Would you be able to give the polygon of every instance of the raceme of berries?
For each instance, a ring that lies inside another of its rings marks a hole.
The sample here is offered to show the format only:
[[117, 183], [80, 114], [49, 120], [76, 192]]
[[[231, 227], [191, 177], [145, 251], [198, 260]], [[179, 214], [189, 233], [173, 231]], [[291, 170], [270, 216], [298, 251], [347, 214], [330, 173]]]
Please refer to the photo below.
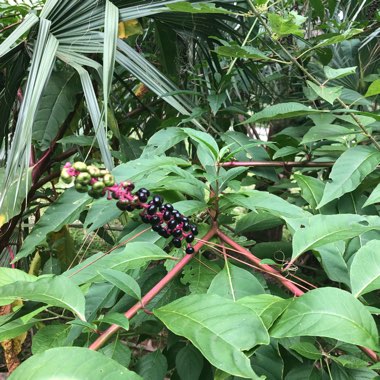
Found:
[[129, 181], [124, 181], [116, 183], [114, 177], [107, 170], [101, 169], [93, 165], [88, 166], [82, 162], [75, 162], [74, 164], [66, 163], [61, 173], [61, 178], [63, 182], [70, 184], [74, 180], [75, 189], [80, 192], [86, 192], [92, 197], [96, 199], [106, 195], [109, 200], [113, 199], [117, 200], [116, 206], [121, 210], [130, 212], [136, 209], [141, 209], [140, 215], [143, 222], [151, 225], [153, 230], [163, 237], [168, 238], [172, 237], [172, 243], [174, 247], [179, 248], [185, 243], [186, 247], [185, 252], [192, 255], [195, 251], [191, 244], [198, 233], [197, 227], [189, 222], [189, 218], [183, 215], [169, 203], [164, 204], [164, 199], [158, 195], [153, 195], [149, 202], [150, 191], [142, 187], [135, 192], [135, 185]]

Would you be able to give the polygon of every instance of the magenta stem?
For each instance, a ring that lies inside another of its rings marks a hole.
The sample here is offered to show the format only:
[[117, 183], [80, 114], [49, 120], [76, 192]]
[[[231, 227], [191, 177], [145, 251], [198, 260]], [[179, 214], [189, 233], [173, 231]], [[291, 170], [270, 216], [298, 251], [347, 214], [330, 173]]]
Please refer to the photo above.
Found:
[[224, 167], [286, 167], [290, 168], [295, 167], [332, 167], [334, 164], [334, 162], [319, 162], [297, 161], [249, 161], [245, 162], [235, 161], [225, 162], [219, 163], [219, 166]]
[[[133, 306], [127, 311], [123, 314], [129, 319], [130, 319], [141, 309], [145, 308], [148, 303], [176, 276], [180, 273], [185, 265], [189, 262], [205, 243], [209, 240], [215, 235], [216, 231], [216, 226], [213, 226], [209, 231], [202, 239], [204, 241], [200, 241], [194, 246], [195, 254], [187, 254], [168, 272], [166, 276], [161, 279], [140, 301]], [[108, 329], [103, 332], [88, 348], [92, 350], [97, 350], [103, 346], [115, 332], [119, 330], [120, 326], [116, 325], [111, 325]]]

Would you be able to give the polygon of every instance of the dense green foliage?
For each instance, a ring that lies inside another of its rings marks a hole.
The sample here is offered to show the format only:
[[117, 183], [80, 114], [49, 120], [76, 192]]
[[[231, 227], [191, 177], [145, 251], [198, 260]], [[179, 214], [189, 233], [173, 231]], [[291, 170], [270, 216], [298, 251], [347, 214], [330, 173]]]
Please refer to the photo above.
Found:
[[[59, 375], [74, 379], [179, 379], [183, 380], [240, 379], [378, 379], [380, 349], [378, 331], [380, 276], [380, 131], [379, 10], [377, 1], [321, 0], [303, 1], [239, 0], [235, 1], [49, 0], [27, 4], [0, 4], [0, 208], [0, 342], [11, 380], [46, 379]], [[195, 254], [141, 223], [140, 211], [104, 194], [103, 188], [113, 187], [113, 177], [118, 184], [128, 181], [161, 197], [199, 228], [193, 243]], [[83, 174], [83, 184], [73, 186], [61, 171], [67, 161], [97, 166], [113, 172], [97, 182], [99, 191], [86, 193], [92, 175]]]

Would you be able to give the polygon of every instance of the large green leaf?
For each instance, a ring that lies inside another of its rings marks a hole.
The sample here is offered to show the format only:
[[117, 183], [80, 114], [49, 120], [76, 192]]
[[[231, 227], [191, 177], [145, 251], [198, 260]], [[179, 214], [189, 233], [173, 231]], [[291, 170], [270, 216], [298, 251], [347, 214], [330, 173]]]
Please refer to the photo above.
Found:
[[380, 240], [372, 240], [359, 249], [354, 256], [350, 269], [351, 286], [352, 292], [355, 297], [359, 296], [380, 288]]
[[322, 198], [325, 185], [323, 182], [316, 178], [299, 174], [294, 174], [294, 177], [298, 185], [301, 189], [301, 193], [302, 197], [306, 200], [313, 209], [315, 209]]
[[141, 291], [139, 286], [135, 279], [129, 275], [125, 273], [111, 269], [107, 269], [100, 272], [101, 276], [109, 282], [117, 287], [125, 293], [137, 299], [141, 299]]
[[251, 368], [248, 358], [242, 351], [247, 350], [258, 344], [269, 344], [269, 337], [261, 319], [248, 308], [216, 295], [192, 295], [181, 298], [154, 311], [155, 315], [174, 333], [186, 337], [198, 348], [211, 364], [220, 369], [234, 375], [246, 378], [254, 379], [258, 378]]
[[245, 191], [238, 194], [228, 194], [224, 196], [222, 200], [227, 204], [244, 207], [251, 210], [259, 209], [264, 210], [273, 215], [282, 218], [286, 217], [291, 218], [300, 218], [309, 216], [309, 213], [301, 208], [294, 205], [275, 195], [268, 192], [253, 190], [249, 191]]
[[370, 195], [364, 204], [363, 207], [365, 207], [372, 204], [380, 202], [380, 182], [374, 189], [371, 193]]
[[85, 209], [86, 205], [92, 200], [87, 194], [78, 193], [74, 188], [72, 188], [65, 191], [59, 198], [59, 199], [48, 208], [37, 223], [30, 234], [27, 236], [21, 249], [16, 256], [15, 261], [27, 256], [34, 252], [36, 246], [44, 242], [48, 233], [51, 232], [60, 230], [63, 226], [76, 220], [81, 212]]
[[281, 315], [288, 305], [289, 301], [273, 295], [269, 294], [260, 294], [244, 297], [237, 301], [238, 303], [247, 307], [254, 311], [263, 321], [264, 325], [269, 329], [280, 315]]
[[52, 348], [65, 346], [67, 337], [71, 326], [60, 324], [55, 325], [49, 325], [45, 326], [41, 329], [33, 336], [32, 345], [32, 352], [34, 355], [45, 351]]
[[375, 148], [364, 146], [357, 146], [349, 149], [338, 158], [333, 167], [330, 176], [330, 182], [327, 182], [322, 199], [317, 207], [320, 208], [324, 205], [348, 192], [355, 190], [361, 183], [366, 176], [376, 169], [377, 166], [380, 162], [380, 152]]
[[201, 374], [204, 363], [204, 359], [200, 352], [199, 352], [193, 345], [189, 344], [178, 351], [176, 358], [176, 369], [179, 375], [181, 380], [198, 380]]
[[270, 106], [265, 108], [261, 111], [256, 113], [244, 122], [243, 124], [258, 122], [263, 122], [273, 120], [290, 118], [302, 116], [307, 116], [313, 113], [321, 113], [322, 111], [310, 108], [300, 103], [290, 102], [288, 103], [282, 103]]
[[33, 282], [27, 281], [20, 281], [5, 285], [0, 287], [0, 304], [5, 305], [10, 303], [19, 298], [32, 301], [43, 302], [49, 305], [65, 308], [70, 310], [84, 320], [85, 304], [85, 299], [83, 294], [79, 288], [69, 279], [62, 276], [56, 276], [54, 277], [40, 278]]
[[8, 268], [0, 268], [0, 287], [5, 285], [19, 281], [35, 281], [39, 278], [37, 277], [29, 274], [23, 271], [18, 269]]
[[109, 254], [105, 254], [101, 252], [97, 253], [71, 269], [63, 273], [63, 275], [72, 278], [75, 283], [79, 285], [88, 282], [93, 282], [102, 279], [102, 277], [99, 273], [103, 270], [108, 269], [112, 269], [122, 271], [129, 269], [139, 268], [148, 261], [155, 260], [167, 259], [168, 255], [160, 248], [154, 244], [143, 242], [130, 242], [125, 247]]
[[49, 380], [55, 378], [60, 379], [81, 380], [85, 379], [98, 380], [142, 380], [142, 378], [135, 373], [127, 369], [115, 361], [95, 351], [80, 347], [62, 347], [51, 349], [31, 357], [20, 365], [12, 374], [8, 380]]
[[293, 250], [292, 259], [296, 258], [305, 251], [322, 246], [326, 244], [355, 237], [367, 231], [380, 229], [380, 218], [375, 216], [373, 217], [366, 217], [354, 214], [342, 214], [338, 215], [317, 215], [300, 220], [293, 236], [293, 243], [292, 241]]
[[333, 338], [348, 343], [364, 346], [375, 350], [379, 350], [377, 327], [371, 315], [361, 303], [348, 292], [335, 288], [326, 287], [310, 291], [299, 297], [295, 298], [271, 330], [271, 336], [278, 338], [305, 336], [319, 336]]
[[36, 118], [33, 125], [33, 139], [36, 140], [39, 146], [43, 151], [49, 148], [51, 142], [56, 136], [59, 129], [69, 114], [69, 113], [73, 111], [76, 101], [76, 95], [79, 91], [80, 87], [78, 77], [75, 72], [58, 71], [52, 74], [47, 86], [44, 91], [39, 104]]
[[219, 295], [219, 296], [231, 299], [234, 301], [247, 296], [264, 293], [265, 291], [261, 284], [251, 272], [226, 262], [224, 269], [217, 274], [212, 281], [207, 293]]
[[148, 354], [141, 357], [137, 362], [136, 367], [136, 371], [143, 379], [156, 380], [160, 380], [164, 379], [167, 371], [167, 367], [168, 367], [166, 358], [158, 348], [155, 352], [148, 353]]

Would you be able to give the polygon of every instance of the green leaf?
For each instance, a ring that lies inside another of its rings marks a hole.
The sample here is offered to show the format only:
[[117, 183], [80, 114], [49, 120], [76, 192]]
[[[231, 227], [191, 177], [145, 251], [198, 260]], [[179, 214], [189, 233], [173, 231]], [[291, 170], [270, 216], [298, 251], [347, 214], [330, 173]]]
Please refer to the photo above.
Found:
[[127, 369], [115, 361], [96, 351], [80, 347], [62, 347], [51, 349], [39, 354], [34, 355], [21, 364], [10, 376], [8, 380], [40, 380], [56, 378], [66, 378], [72, 380], [82, 380], [86, 378], [91, 378], [91, 380], [142, 380], [142, 378], [135, 373]]
[[367, 200], [366, 201], [363, 206], [363, 208], [372, 204], [380, 202], [380, 182], [374, 189], [371, 193]]
[[204, 202], [193, 200], [183, 200], [185, 201], [174, 202], [173, 207], [179, 211], [181, 213], [187, 216], [192, 216], [190, 215], [196, 214], [207, 209], [207, 204]]
[[288, 146], [281, 148], [276, 151], [272, 158], [274, 160], [278, 158], [282, 158], [286, 157], [290, 155], [294, 155], [300, 152], [300, 148], [296, 147]]
[[54, 276], [56, 277], [40, 278], [33, 282], [23, 281], [16, 282], [0, 287], [0, 304], [5, 305], [10, 303], [19, 298], [32, 301], [42, 302], [52, 306], [56, 306], [70, 310], [77, 315], [80, 319], [85, 320], [84, 311], [85, 313], [85, 299], [83, 294], [79, 288], [69, 279], [62, 276]]
[[77, 319], [67, 322], [67, 324], [77, 326], [86, 329], [85, 331], [88, 332], [95, 332], [97, 328], [97, 325], [94, 323], [92, 323], [78, 319]]
[[324, 72], [328, 80], [337, 79], [342, 78], [349, 75], [355, 74], [357, 67], [357, 66], [335, 69], [328, 66], [324, 66]]
[[254, 190], [250, 190], [236, 194], [228, 194], [223, 197], [223, 200], [228, 204], [244, 207], [251, 210], [260, 209], [266, 211], [275, 216], [282, 218], [286, 217], [293, 218], [297, 218], [308, 217], [309, 213], [275, 195], [268, 192]]
[[110, 254], [105, 254], [101, 252], [90, 257], [81, 263], [69, 270], [63, 273], [64, 276], [69, 277], [78, 285], [85, 283], [97, 281], [103, 277], [98, 273], [106, 269], [112, 269], [120, 271], [124, 271], [128, 269], [133, 269], [138, 268], [145, 264], [148, 261], [166, 259], [168, 258], [167, 254], [160, 248], [154, 244], [143, 242], [130, 242], [125, 247]]
[[320, 43], [315, 46], [315, 48], [318, 48], [334, 44], [337, 44], [344, 41], [349, 39], [358, 34], [363, 32], [363, 29], [359, 29], [353, 28], [354, 29], [349, 29], [342, 33], [340, 33], [335, 36], [328, 38], [324, 40]]
[[221, 192], [227, 187], [229, 182], [243, 173], [249, 169], [245, 167], [236, 167], [238, 168], [233, 168], [226, 171], [220, 171], [219, 173], [219, 177], [220, 175], [218, 182], [219, 188], [219, 192]]
[[165, 6], [174, 12], [184, 12], [194, 14], [201, 14], [205, 13], [208, 14], [232, 14], [234, 13], [220, 7], [216, 7], [215, 4], [210, 4], [199, 2], [201, 3], [192, 4], [184, 1], [182, 2], [178, 2], [170, 4], [165, 4]]
[[355, 297], [359, 297], [359, 296], [380, 288], [380, 260], [379, 262], [380, 254], [380, 240], [374, 240], [370, 241], [359, 249], [354, 256], [350, 269], [351, 286], [352, 292]]
[[113, 312], [108, 314], [103, 318], [99, 321], [102, 323], [106, 323], [112, 325], [114, 324], [121, 327], [126, 330], [129, 330], [129, 320], [124, 314], [120, 313]]
[[207, 99], [209, 103], [211, 110], [215, 116], [225, 101], [227, 97], [227, 94], [225, 93], [215, 93], [207, 96]]
[[217, 47], [216, 51], [218, 55], [230, 57], [235, 58], [242, 58], [258, 60], [268, 60], [269, 58], [262, 52], [256, 48], [251, 46], [237, 46], [231, 45], [229, 46], [221, 46]]
[[33, 133], [32, 138], [37, 141], [40, 149], [45, 150], [49, 148], [50, 144], [56, 136], [59, 129], [66, 119], [69, 114], [73, 111], [76, 101], [76, 95], [80, 90], [80, 86], [78, 77], [75, 71], [68, 72], [64, 71], [59, 71], [52, 74], [40, 100], [36, 118], [33, 124]]
[[326, 287], [312, 290], [293, 300], [274, 326], [271, 331], [271, 337], [280, 338], [302, 336], [318, 336], [332, 338], [344, 342], [358, 345], [370, 348], [375, 350], [379, 350], [378, 339], [378, 332], [374, 321], [371, 315], [361, 303], [348, 292], [335, 288]]
[[301, 193], [302, 197], [306, 200], [313, 209], [315, 209], [322, 198], [325, 185], [322, 181], [316, 178], [299, 174], [294, 174], [294, 177], [298, 185], [301, 189]]
[[254, 123], [255, 122], [263, 122], [273, 120], [283, 119], [296, 117], [303, 116], [307, 116], [313, 113], [321, 113], [322, 111], [310, 108], [302, 104], [293, 102], [287, 103], [282, 103], [270, 106], [261, 111], [256, 113], [244, 122], [242, 124]]
[[198, 351], [193, 345], [189, 344], [178, 351], [176, 358], [176, 369], [178, 373], [181, 380], [198, 380], [201, 374], [204, 363], [203, 355]]
[[99, 147], [98, 143], [95, 136], [91, 136], [87, 135], [88, 136], [74, 135], [70, 135], [62, 138], [63, 139], [58, 140], [58, 143], [65, 144], [70, 144], [80, 146], [85, 146], [83, 147], [90, 146]]
[[351, 129], [337, 125], [333, 124], [321, 124], [323, 125], [318, 125], [310, 128], [307, 132], [302, 139], [301, 144], [305, 144], [322, 140], [329, 140], [341, 142], [354, 137], [358, 133]]
[[3, 267], [1, 268], [0, 269], [0, 287], [9, 284], [19, 281], [28, 281], [30, 282], [35, 281], [39, 278], [38, 277], [31, 275], [30, 275], [23, 271], [18, 269], [12, 268], [7, 268]]
[[111, 269], [107, 269], [100, 272], [100, 274], [103, 278], [109, 282], [114, 285], [125, 293], [136, 299], [141, 299], [141, 291], [139, 286], [135, 279], [129, 275], [120, 271], [115, 270]]
[[52, 348], [65, 346], [65, 344], [70, 328], [69, 326], [61, 325], [47, 325], [41, 329], [33, 336], [32, 345], [32, 351], [33, 355], [41, 353], [47, 350]]
[[342, 91], [342, 87], [327, 87], [323, 85], [319, 86], [313, 83], [314, 82], [307, 81], [309, 87], [321, 98], [325, 100], [332, 105], [333, 105], [334, 101], [340, 96]]
[[363, 146], [357, 146], [347, 150], [338, 158], [333, 167], [330, 176], [330, 182], [327, 182], [322, 199], [317, 207], [320, 208], [324, 205], [346, 193], [353, 191], [359, 186], [366, 176], [375, 170], [380, 161], [380, 152], [375, 148]]
[[296, 35], [300, 37], [304, 35], [304, 31], [299, 27], [306, 19], [305, 17], [290, 13], [285, 17], [273, 13], [269, 13], [268, 17], [269, 25], [276, 37], [276, 38], [280, 38], [286, 36], [290, 34]]
[[190, 262], [184, 269], [183, 274], [181, 281], [184, 285], [189, 284], [189, 289], [191, 293], [195, 294], [202, 293], [206, 293], [213, 279], [216, 275], [221, 270], [219, 266], [215, 263], [204, 258], [200, 255], [199, 260]]
[[274, 216], [267, 212], [261, 212], [263, 211], [257, 212], [253, 211], [244, 215], [237, 221], [235, 230], [238, 234], [247, 232], [256, 231], [260, 231], [276, 227], [281, 225], [284, 223], [282, 219]]
[[242, 298], [237, 301], [238, 303], [247, 307], [254, 311], [262, 320], [267, 329], [269, 329], [280, 315], [282, 314], [289, 304], [289, 300], [285, 300], [279, 297], [268, 294], [260, 294]]
[[374, 96], [380, 94], [380, 79], [377, 79], [373, 82], [372, 82], [367, 91], [365, 95], [365, 97], [366, 97]]
[[251, 367], [248, 359], [242, 351], [247, 350], [258, 344], [269, 344], [269, 337], [261, 319], [247, 308], [222, 297], [206, 294], [208, 295], [193, 295], [181, 298], [155, 311], [155, 315], [172, 331], [178, 335], [184, 336], [194, 344], [212, 365], [233, 375], [253, 379], [258, 379]]
[[349, 239], [371, 230], [376, 230], [380, 229], [380, 221], [378, 217], [365, 217], [354, 214], [341, 214], [339, 215], [316, 215], [300, 221], [293, 236], [293, 243], [292, 241], [293, 250], [292, 259], [294, 259], [304, 252], [333, 242]]
[[168, 368], [166, 357], [161, 353], [159, 349], [141, 357], [137, 362], [136, 367], [136, 371], [143, 379], [156, 380], [160, 380], [164, 379]]
[[86, 205], [91, 202], [91, 198], [86, 194], [79, 193], [73, 188], [67, 190], [49, 207], [46, 210], [25, 240], [20, 251], [18, 253], [14, 261], [18, 261], [22, 258], [26, 257], [33, 253], [36, 247], [44, 242], [48, 233], [51, 232], [60, 230], [63, 226], [76, 220], [81, 212], [85, 209]]
[[115, 339], [113, 342], [105, 346], [99, 350], [103, 355], [114, 360], [120, 364], [125, 367], [128, 367], [130, 363], [131, 357], [131, 351], [126, 345]]
[[[115, 219], [116, 219], [123, 213], [115, 205], [114, 203], [109, 200], [105, 197], [92, 203], [90, 208], [86, 216], [84, 223], [84, 227], [87, 231], [89, 233], [101, 227]], [[98, 216], [101, 215], [101, 217]]]
[[217, 274], [212, 281], [207, 293], [219, 295], [219, 296], [231, 299], [234, 301], [247, 296], [265, 293], [264, 289], [260, 283], [253, 274], [246, 270], [233, 265], [226, 262], [224, 269]]
[[317, 360], [322, 358], [322, 354], [321, 353], [312, 343], [308, 342], [298, 342], [298, 343], [291, 344], [289, 348], [295, 351], [301, 355], [302, 356], [312, 360]]

